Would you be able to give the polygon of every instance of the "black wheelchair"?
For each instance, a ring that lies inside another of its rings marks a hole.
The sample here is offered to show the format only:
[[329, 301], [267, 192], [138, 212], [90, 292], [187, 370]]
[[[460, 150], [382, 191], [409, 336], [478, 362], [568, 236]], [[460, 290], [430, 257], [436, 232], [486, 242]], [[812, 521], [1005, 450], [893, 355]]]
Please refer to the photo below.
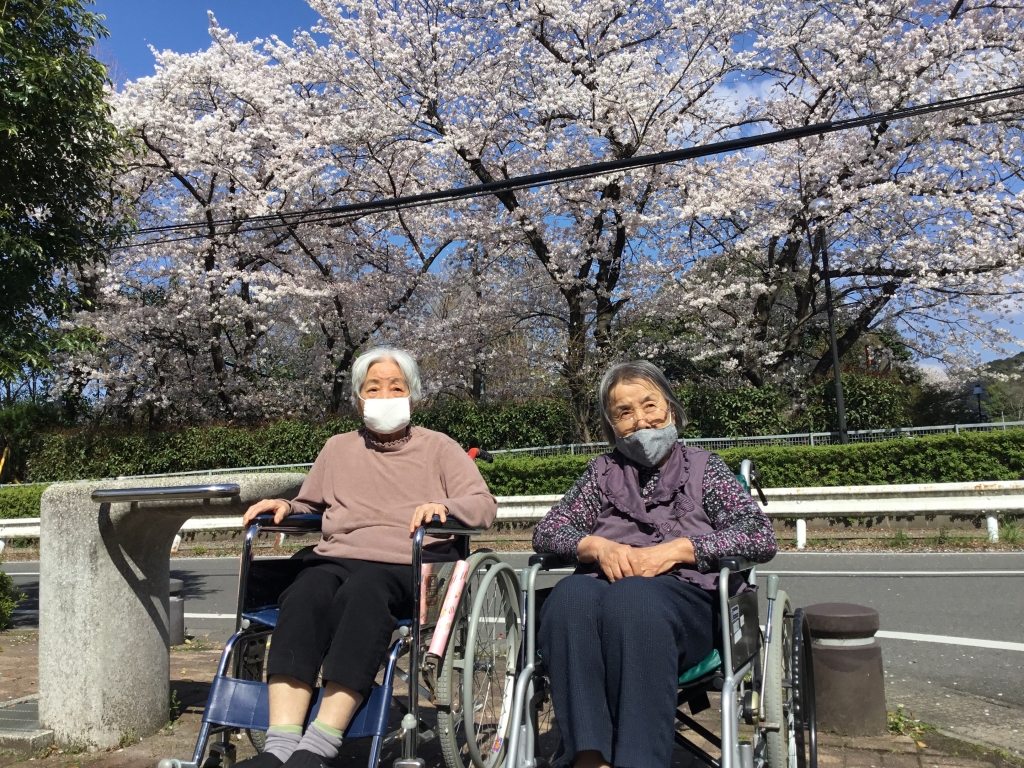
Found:
[[[384, 748], [401, 741], [401, 755], [394, 763], [399, 768], [422, 768], [424, 761], [416, 755], [420, 743], [437, 738], [448, 768], [495, 768], [503, 762], [521, 646], [522, 628], [520, 591], [516, 572], [489, 550], [469, 551], [470, 536], [481, 532], [463, 527], [450, 520], [442, 525], [436, 521], [418, 529], [413, 538], [413, 619], [400, 621], [377, 683], [359, 708], [345, 732], [345, 740], [370, 739], [368, 768], [377, 768]], [[275, 525], [271, 515], [259, 515], [245, 531], [241, 561], [235, 632], [225, 644], [205, 708], [201, 728], [191, 760], [164, 759], [157, 768], [230, 768], [236, 757], [232, 736], [244, 732], [257, 751], [262, 751], [269, 722], [269, 694], [264, 672], [267, 649], [277, 622], [279, 597], [304, 566], [298, 558], [254, 558], [257, 534], [320, 535], [321, 516], [296, 514]], [[424, 534], [454, 535], [460, 562], [423, 566]], [[437, 724], [433, 729], [420, 717], [420, 697], [430, 700], [436, 708]], [[315, 719], [323, 689], [317, 689], [306, 723]], [[396, 677], [408, 685], [407, 701], [394, 694]], [[401, 715], [400, 726], [388, 730], [394, 709]], [[407, 657], [406, 670], [399, 662]]]
[[[770, 575], [766, 581], [767, 615], [764, 627], [759, 624], [756, 567], [739, 556], [720, 559], [718, 599], [720, 623], [717, 647], [696, 665], [679, 671], [675, 742], [709, 768], [817, 768], [817, 738], [813, 675], [809, 629], [801, 609], [794, 610], [787, 594], [778, 588], [778, 576]], [[557, 740], [550, 738], [553, 719], [544, 664], [536, 649], [536, 624], [539, 607], [551, 589], [537, 589], [537, 574], [567, 565], [555, 555], [535, 555], [521, 574], [524, 643], [511, 714], [512, 726], [508, 747], [510, 768], [557, 768], [568, 763]], [[716, 734], [693, 718], [711, 707], [710, 694], [720, 695], [720, 733]], [[749, 491], [755, 489], [766, 504], [756, 466], [746, 459], [736, 479]], [[700, 737], [720, 753], [717, 759], [687, 735]]]

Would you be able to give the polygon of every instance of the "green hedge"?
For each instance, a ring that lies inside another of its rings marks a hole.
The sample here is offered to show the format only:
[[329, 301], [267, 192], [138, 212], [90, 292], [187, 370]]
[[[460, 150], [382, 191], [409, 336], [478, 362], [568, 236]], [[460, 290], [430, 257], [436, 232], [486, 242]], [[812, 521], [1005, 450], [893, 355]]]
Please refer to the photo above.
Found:
[[[760, 469], [765, 487], [803, 487], [1004, 480], [1024, 479], [1024, 430], [1009, 430], [1005, 432], [948, 435], [837, 446], [812, 447], [808, 446], [727, 449], [718, 453], [735, 472], [741, 462], [745, 457], [754, 460]], [[582, 472], [591, 456], [561, 456], [543, 459], [520, 458], [498, 461], [481, 469], [495, 495], [524, 495], [561, 493], [567, 490]]]
[[[329, 436], [357, 428], [362, 422], [350, 417], [317, 424], [286, 420], [255, 428], [212, 426], [194, 427], [181, 430], [145, 432], [105, 428], [45, 433], [36, 439], [26, 462], [29, 481], [42, 482], [210, 469], [312, 462]], [[446, 401], [413, 413], [413, 423], [447, 433], [467, 448], [473, 443], [491, 449], [572, 442], [572, 416], [564, 401], [541, 400], [522, 403], [491, 403], [479, 405], [466, 401]]]
[[[738, 448], [719, 452], [735, 472], [743, 458], [751, 458], [759, 464], [766, 487], [802, 487], [1024, 479], [1024, 429], [1001, 432], [936, 436], [843, 446]], [[123, 437], [119, 440], [86, 444], [87, 452], [80, 441], [49, 441], [47, 459], [55, 467], [63, 459], [66, 468], [54, 479], [71, 480], [87, 475], [80, 468], [101, 468], [91, 476], [110, 476], [191, 469], [311, 461], [332, 432], [285, 421], [275, 427], [251, 431], [243, 444], [238, 430], [225, 430], [225, 444], [219, 446], [196, 439], [214, 440], [213, 430], [200, 430], [190, 443], [189, 432], [164, 434], [164, 443], [155, 440], [159, 435]], [[592, 456], [563, 456], [544, 458], [498, 458], [493, 465], [479, 465], [495, 496], [563, 493], [581, 473]], [[37, 517], [42, 486], [0, 489], [0, 517]], [[217, 456], [217, 464], [196, 467], [197, 456]], [[80, 455], [66, 450], [68, 444], [80, 447]], [[284, 450], [291, 462], [279, 461]]]
[[38, 517], [40, 508], [40, 498], [47, 485], [32, 485], [30, 486], [0, 488], [0, 519], [27, 518]]

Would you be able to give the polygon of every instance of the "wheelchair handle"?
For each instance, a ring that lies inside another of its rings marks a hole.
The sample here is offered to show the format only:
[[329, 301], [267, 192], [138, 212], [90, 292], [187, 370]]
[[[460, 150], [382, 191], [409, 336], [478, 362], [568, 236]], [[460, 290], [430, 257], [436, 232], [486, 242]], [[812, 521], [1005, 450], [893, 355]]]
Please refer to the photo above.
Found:
[[441, 533], [460, 536], [474, 536], [483, 533], [483, 529], [477, 528], [471, 528], [464, 526], [458, 521], [450, 518], [441, 524], [439, 515], [434, 515], [431, 521], [422, 526], [426, 533]]
[[239, 484], [210, 484], [208, 485], [157, 487], [149, 488], [122, 488], [96, 489], [91, 494], [92, 501], [99, 503], [116, 503], [149, 501], [198, 500], [235, 497], [240, 494]]
[[767, 585], [766, 596], [769, 601], [774, 601], [777, 597], [779, 578], [777, 574], [772, 574], [767, 577]]

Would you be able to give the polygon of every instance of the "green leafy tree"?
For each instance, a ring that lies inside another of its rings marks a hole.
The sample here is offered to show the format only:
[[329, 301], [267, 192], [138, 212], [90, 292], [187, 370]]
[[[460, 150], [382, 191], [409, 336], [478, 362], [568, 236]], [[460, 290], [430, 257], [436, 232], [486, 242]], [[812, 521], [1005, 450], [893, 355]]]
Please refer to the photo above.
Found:
[[53, 322], [91, 297], [87, 279], [76, 289], [71, 284], [70, 272], [97, 262], [103, 245], [115, 230], [107, 190], [110, 170], [121, 145], [105, 102], [106, 70], [90, 53], [95, 41], [107, 34], [98, 15], [85, 10], [82, 0], [0, 0], [0, 296], [0, 377], [11, 378], [44, 366], [49, 352], [65, 343]]

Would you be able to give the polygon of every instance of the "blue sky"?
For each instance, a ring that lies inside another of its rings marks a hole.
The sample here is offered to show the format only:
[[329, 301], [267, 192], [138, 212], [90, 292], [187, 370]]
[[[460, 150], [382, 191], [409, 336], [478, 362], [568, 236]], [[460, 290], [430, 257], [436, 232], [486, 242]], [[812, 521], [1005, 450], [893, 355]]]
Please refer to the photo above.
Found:
[[238, 35], [239, 39], [265, 38], [275, 35], [290, 41], [296, 28], [310, 29], [320, 17], [302, 0], [147, 0], [97, 0], [92, 10], [106, 16], [105, 24], [111, 35], [100, 44], [99, 58], [108, 64], [117, 61], [119, 85], [126, 79], [136, 79], [153, 73], [154, 63], [150, 45], [159, 50], [170, 49], [179, 52], [191, 52], [206, 48], [210, 44], [207, 11], [213, 11], [220, 24]]

